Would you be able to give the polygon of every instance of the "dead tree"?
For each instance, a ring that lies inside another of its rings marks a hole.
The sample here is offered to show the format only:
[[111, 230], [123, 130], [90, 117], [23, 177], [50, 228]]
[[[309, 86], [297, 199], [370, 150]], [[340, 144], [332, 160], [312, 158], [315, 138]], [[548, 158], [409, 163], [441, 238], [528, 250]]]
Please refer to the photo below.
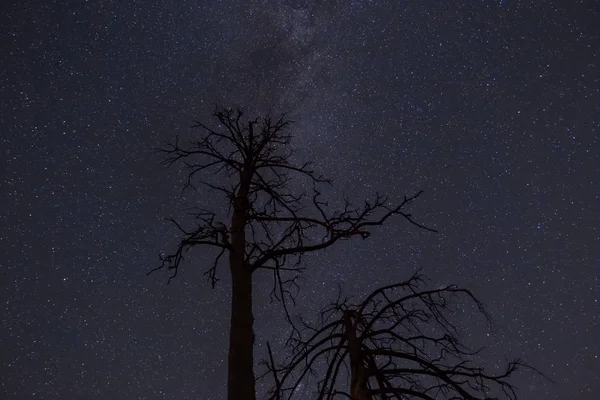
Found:
[[407, 281], [376, 289], [359, 304], [351, 305], [348, 299], [338, 299], [324, 310], [316, 327], [303, 322], [305, 339], [293, 339], [291, 355], [282, 366], [276, 366], [269, 347], [270, 360], [266, 361], [267, 371], [263, 376], [273, 376], [275, 384], [270, 396], [272, 400], [307, 398], [308, 394], [299, 389], [304, 385], [316, 384], [314, 399], [344, 399], [361, 400], [384, 399], [421, 399], [425, 400], [444, 399], [476, 400], [497, 398], [517, 399], [515, 388], [506, 380], [521, 366], [531, 368], [517, 359], [508, 363], [500, 374], [489, 374], [472, 362], [471, 357], [479, 352], [470, 352], [459, 340], [457, 326], [449, 319], [456, 301], [470, 301], [490, 321], [486, 310], [470, 291], [451, 286], [427, 290], [422, 287], [426, 278], [418, 272]]
[[[291, 135], [288, 130], [292, 122], [283, 115], [277, 118], [266, 117], [244, 120], [242, 110], [218, 109], [213, 114], [218, 126], [213, 128], [197, 120], [194, 126], [202, 131], [198, 139], [182, 145], [178, 139], [158, 151], [166, 156], [164, 163], [167, 167], [180, 161], [187, 169], [187, 187], [192, 188], [198, 183], [224, 195], [229, 207], [228, 222], [218, 221], [217, 213], [202, 209], [192, 212], [195, 224], [184, 224], [171, 220], [183, 234], [174, 252], [161, 258], [163, 262], [149, 273], [162, 269], [172, 271], [169, 281], [175, 277], [187, 251], [196, 245], [216, 248], [216, 255], [206, 274], [213, 287], [218, 281], [218, 268], [223, 256], [227, 254], [232, 283], [231, 317], [228, 368], [228, 399], [235, 400], [255, 399], [255, 380], [253, 370], [253, 349], [252, 274], [260, 269], [273, 273], [272, 297], [282, 302], [286, 317], [290, 322], [288, 305], [298, 284], [298, 274], [302, 269], [302, 255], [325, 249], [340, 241], [356, 237], [367, 239], [371, 227], [383, 224], [390, 216], [399, 215], [412, 224], [425, 229], [431, 230], [414, 221], [406, 209], [422, 192], [407, 197], [392, 207], [386, 197], [380, 195], [358, 207], [353, 207], [347, 200], [341, 210], [331, 211], [319, 192], [319, 184], [329, 184], [328, 180], [314, 172], [310, 163], [298, 165], [292, 162]], [[296, 179], [313, 188], [312, 193], [294, 190], [293, 186], [300, 187]]]

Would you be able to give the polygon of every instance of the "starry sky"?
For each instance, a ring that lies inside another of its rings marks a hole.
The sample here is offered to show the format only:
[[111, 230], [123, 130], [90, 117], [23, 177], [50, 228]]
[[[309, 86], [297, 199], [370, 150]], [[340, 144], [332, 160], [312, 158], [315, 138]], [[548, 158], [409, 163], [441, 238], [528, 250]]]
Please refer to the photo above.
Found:
[[[222, 399], [225, 394], [230, 281], [225, 267], [220, 270], [222, 281], [213, 291], [202, 275], [210, 260], [201, 250], [193, 251], [174, 282], [167, 285], [167, 271], [144, 275], [158, 263], [158, 254], [175, 246], [178, 232], [164, 217], [180, 217], [189, 206], [222, 207], [222, 198], [207, 191], [180, 193], [186, 175], [178, 168], [164, 169], [153, 149], [176, 135], [193, 138], [192, 119], [208, 121], [216, 104], [244, 107], [250, 115], [273, 111], [291, 111], [298, 159], [314, 161], [318, 170], [335, 180], [334, 198], [346, 194], [357, 202], [379, 191], [398, 199], [421, 188], [426, 192], [411, 208], [416, 220], [440, 231], [434, 235], [396, 219], [375, 230], [370, 240], [347, 242], [306, 259], [307, 269], [297, 311], [310, 315], [333, 299], [337, 283], [349, 294], [361, 296], [381, 285], [407, 278], [420, 266], [436, 286], [452, 282], [470, 289], [486, 304], [495, 322], [491, 330], [465, 313], [462, 317], [466, 343], [488, 345], [481, 362], [491, 368], [508, 358], [521, 357], [554, 379], [554, 384], [525, 372], [513, 380], [524, 399], [598, 399], [598, 386], [598, 130], [598, 15], [595, 1], [333, 1], [77, 1], [6, 1], [1, 15], [0, 96], [2, 133], [0, 230], [2, 326], [0, 333], [0, 397], [8, 399]], [[280, 311], [268, 303], [269, 276], [255, 275], [256, 357], [264, 357], [266, 339], [279, 344], [285, 328]], [[262, 383], [257, 398], [265, 398]]]

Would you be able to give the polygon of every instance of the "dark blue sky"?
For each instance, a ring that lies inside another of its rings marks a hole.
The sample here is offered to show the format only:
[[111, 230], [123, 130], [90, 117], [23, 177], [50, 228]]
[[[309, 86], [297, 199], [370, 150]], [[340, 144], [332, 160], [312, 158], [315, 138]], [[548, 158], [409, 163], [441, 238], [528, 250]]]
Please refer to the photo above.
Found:
[[[215, 104], [246, 107], [248, 114], [292, 110], [299, 159], [313, 160], [320, 171], [333, 178], [338, 192], [358, 201], [379, 191], [398, 199], [419, 189], [427, 191], [412, 209], [418, 220], [441, 231], [432, 235], [394, 219], [366, 241], [349, 242], [307, 259], [306, 282], [299, 297], [304, 313], [315, 311], [333, 298], [337, 282], [349, 293], [363, 295], [381, 284], [405, 279], [420, 267], [438, 285], [451, 282], [472, 289], [488, 307], [495, 321], [493, 331], [465, 316], [466, 341], [489, 345], [482, 362], [491, 366], [506, 358], [522, 357], [557, 381], [554, 385], [524, 373], [514, 380], [525, 400], [569, 399], [598, 399], [598, 140], [598, 5], [592, 1], [465, 1], [230, 1], [85, 1], [5, 2], [1, 19], [0, 96], [2, 132], [0, 240], [3, 314], [0, 335], [0, 393], [6, 399], [163, 399], [224, 398], [229, 307], [227, 270], [221, 269], [222, 284], [212, 291], [202, 275], [208, 255], [195, 251], [176, 280], [166, 287], [167, 274], [144, 275], [158, 263], [158, 253], [175, 245], [178, 232], [163, 219], [195, 204], [218, 206], [220, 198], [207, 192], [179, 194], [185, 175], [176, 169], [164, 170], [151, 149], [176, 135], [191, 137], [190, 120], [208, 120]], [[283, 334], [282, 317], [267, 304], [268, 276], [255, 277], [257, 358], [264, 356], [264, 343]]]

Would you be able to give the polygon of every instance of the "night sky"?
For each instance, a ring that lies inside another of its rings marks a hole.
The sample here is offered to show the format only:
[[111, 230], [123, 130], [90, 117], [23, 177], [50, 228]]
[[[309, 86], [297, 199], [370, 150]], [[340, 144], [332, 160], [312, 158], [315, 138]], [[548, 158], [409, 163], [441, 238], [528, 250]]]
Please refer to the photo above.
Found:
[[[462, 318], [467, 344], [488, 344], [480, 362], [491, 367], [518, 356], [545, 372], [555, 384], [524, 371], [514, 379], [523, 399], [598, 400], [598, 156], [598, 17], [596, 1], [407, 1], [81, 1], [3, 2], [0, 28], [3, 52], [0, 56], [1, 185], [0, 246], [2, 321], [0, 332], [0, 397], [8, 399], [222, 399], [225, 394], [230, 282], [225, 264], [219, 271], [222, 281], [213, 291], [203, 275], [211, 258], [200, 250], [191, 252], [177, 279], [167, 285], [168, 271], [144, 275], [159, 263], [159, 252], [172, 250], [179, 233], [164, 217], [181, 217], [186, 206], [223, 207], [222, 197], [206, 191], [180, 193], [186, 176], [180, 168], [163, 169], [153, 148], [176, 136], [193, 137], [192, 119], [209, 122], [215, 104], [244, 107], [250, 116], [270, 111], [291, 111], [298, 160], [313, 160], [318, 170], [335, 181], [334, 199], [347, 195], [358, 202], [378, 191], [399, 200], [421, 188], [426, 191], [411, 208], [416, 220], [440, 231], [436, 234], [420, 230], [398, 218], [377, 229], [369, 240], [356, 239], [306, 258], [307, 269], [297, 311], [310, 315], [334, 298], [337, 283], [348, 293], [363, 296], [380, 285], [406, 279], [420, 266], [435, 286], [452, 283], [471, 289], [486, 304], [495, 322], [491, 329], [466, 311]], [[269, 275], [255, 275], [256, 359], [264, 358], [266, 339], [278, 346], [287, 331], [279, 308], [268, 304]], [[258, 385], [258, 399], [264, 398], [264, 386]]]

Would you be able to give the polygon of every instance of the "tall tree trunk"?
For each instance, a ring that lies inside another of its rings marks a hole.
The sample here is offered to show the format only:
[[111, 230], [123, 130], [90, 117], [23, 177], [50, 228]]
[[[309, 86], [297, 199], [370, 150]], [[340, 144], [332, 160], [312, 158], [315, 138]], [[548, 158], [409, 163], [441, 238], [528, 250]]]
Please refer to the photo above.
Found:
[[255, 385], [253, 351], [254, 339], [252, 301], [252, 272], [245, 263], [245, 228], [248, 209], [248, 194], [250, 178], [248, 170], [244, 169], [240, 175], [241, 183], [235, 201], [231, 229], [231, 250], [229, 254], [230, 269], [232, 280], [232, 295], [228, 368], [228, 400], [255, 400]]
[[242, 266], [231, 265], [232, 281], [232, 293], [231, 316], [228, 373], [228, 400], [255, 400], [255, 379], [253, 369], [254, 364], [253, 357], [254, 334], [253, 329], [252, 296], [252, 284], [251, 273]]
[[368, 377], [362, 350], [360, 346], [360, 342], [357, 337], [356, 326], [350, 311], [344, 311], [343, 316], [350, 360], [351, 377], [350, 384], [350, 392], [352, 399], [359, 400], [371, 400], [371, 396], [367, 384]]

